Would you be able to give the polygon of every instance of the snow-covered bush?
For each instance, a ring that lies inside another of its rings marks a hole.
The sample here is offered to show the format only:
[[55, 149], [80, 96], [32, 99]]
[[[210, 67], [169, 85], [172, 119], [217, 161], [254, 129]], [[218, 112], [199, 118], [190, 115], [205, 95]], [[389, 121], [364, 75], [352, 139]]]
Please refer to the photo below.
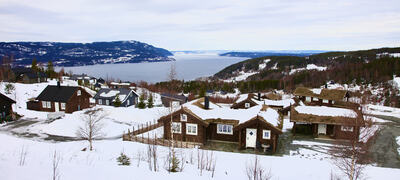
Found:
[[121, 152], [120, 156], [117, 158], [117, 163], [118, 161], [119, 165], [129, 166], [130, 164], [130, 158], [123, 153]]

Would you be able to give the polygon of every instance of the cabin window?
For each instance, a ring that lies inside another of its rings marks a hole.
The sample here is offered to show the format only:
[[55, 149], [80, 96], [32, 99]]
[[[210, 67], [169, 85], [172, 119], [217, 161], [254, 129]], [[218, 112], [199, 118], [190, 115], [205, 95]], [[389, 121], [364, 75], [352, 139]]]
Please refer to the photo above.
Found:
[[233, 134], [233, 126], [231, 125], [221, 124], [217, 124], [217, 133], [220, 134]]
[[335, 101], [332, 100], [332, 104], [335, 104]]
[[328, 104], [329, 102], [329, 100], [323, 99], [323, 103], [324, 103]]
[[42, 101], [42, 106], [43, 108], [47, 108], [47, 104], [46, 101]]
[[245, 108], [249, 108], [250, 107], [250, 103], [245, 103]]
[[263, 139], [270, 139], [271, 137], [271, 131], [269, 130], [263, 130]]
[[181, 123], [179, 122], [172, 122], [172, 132], [175, 133], [179, 133], [180, 135], [181, 131]]
[[51, 108], [51, 102], [49, 101], [47, 101], [47, 108]]
[[306, 97], [305, 101], [307, 102], [311, 102], [311, 97]]
[[186, 134], [191, 135], [197, 135], [197, 124], [193, 124], [187, 123], [186, 126]]
[[102, 99], [98, 99], [98, 104], [102, 104]]
[[61, 110], [65, 110], [66, 104], [65, 103], [61, 103]]
[[341, 126], [341, 131], [353, 132], [353, 127], [351, 126]]
[[131, 105], [130, 104], [130, 100], [127, 100], [127, 106]]
[[319, 101], [319, 99], [317, 98], [313, 98], [313, 101]]
[[109, 100], [106, 100], [106, 105], [109, 105]]
[[78, 90], [77, 92], [77, 96], [80, 96], [81, 94], [81, 90]]
[[181, 114], [180, 118], [182, 122], [183, 121], [186, 122], [187, 120], [187, 115], [185, 114]]

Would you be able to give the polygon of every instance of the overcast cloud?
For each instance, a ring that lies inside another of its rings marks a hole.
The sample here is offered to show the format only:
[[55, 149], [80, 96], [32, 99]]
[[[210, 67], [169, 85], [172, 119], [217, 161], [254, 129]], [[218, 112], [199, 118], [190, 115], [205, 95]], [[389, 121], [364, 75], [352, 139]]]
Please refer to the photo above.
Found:
[[226, 0], [97, 0], [70, 0], [66, 1], [56, 0], [0, 0], [0, 41], [43, 41], [82, 42], [128, 40], [137, 40], [171, 50], [211, 50], [215, 49], [242, 50], [297, 50], [301, 49], [328, 50], [349, 50], [400, 46], [400, 0], [394, 0], [242, 0], [238, 1]]

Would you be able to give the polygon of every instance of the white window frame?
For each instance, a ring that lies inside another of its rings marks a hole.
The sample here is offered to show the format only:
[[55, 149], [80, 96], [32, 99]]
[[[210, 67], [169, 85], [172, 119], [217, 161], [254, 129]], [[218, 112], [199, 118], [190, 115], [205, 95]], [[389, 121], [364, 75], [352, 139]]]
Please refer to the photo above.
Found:
[[313, 96], [313, 101], [319, 101], [319, 99], [314, 97]]
[[61, 110], [65, 110], [66, 106], [66, 103], [61, 102]]
[[51, 102], [49, 101], [47, 101], [47, 108], [51, 108], [52, 106], [51, 107]]
[[187, 115], [185, 114], [180, 114], [180, 120], [183, 122], [187, 122]]
[[305, 99], [306, 102], [311, 102], [311, 99], [313, 98], [306, 96]]
[[106, 99], [106, 105], [110, 105], [110, 103], [108, 99]]
[[225, 124], [217, 124], [217, 134], [224, 134], [233, 135], [233, 125]]
[[198, 135], [198, 126], [197, 124], [187, 123], [186, 124], [186, 134], [191, 135]]
[[80, 96], [81, 94], [81, 90], [78, 90], [77, 92], [77, 96]]
[[[182, 124], [179, 122], [172, 122], [172, 123], [171, 129], [172, 133], [178, 134], [181, 134], [182, 130]], [[175, 127], [179, 127], [179, 131], [175, 131], [174, 128]]]
[[352, 126], [341, 126], [341, 131], [348, 132], [353, 132], [354, 131], [354, 127]]
[[[263, 130], [263, 139], [271, 139], [271, 130]], [[266, 135], [266, 132], [268, 132], [268, 136], [264, 136]]]
[[47, 102], [46, 101], [42, 101], [42, 108], [47, 108]]
[[324, 103], [328, 104], [329, 102], [329, 100], [325, 99], [324, 100], [323, 98], [322, 103]]
[[336, 101], [332, 100], [332, 104], [335, 104], [335, 102]]
[[249, 108], [250, 107], [250, 103], [245, 103], [245, 108]]
[[98, 104], [102, 105], [102, 99], [98, 99]]
[[130, 100], [128, 98], [127, 102], [127, 106], [131, 105], [130, 104]]

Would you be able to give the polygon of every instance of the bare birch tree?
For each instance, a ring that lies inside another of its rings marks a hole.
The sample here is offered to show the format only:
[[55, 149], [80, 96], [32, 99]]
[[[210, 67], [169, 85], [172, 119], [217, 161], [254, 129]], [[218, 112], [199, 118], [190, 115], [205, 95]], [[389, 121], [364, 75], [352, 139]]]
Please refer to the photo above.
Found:
[[[336, 141], [334, 145], [329, 152], [333, 157], [333, 162], [336, 167], [345, 175], [346, 175], [349, 180], [354, 180], [361, 179], [364, 173], [363, 172], [366, 166], [369, 162], [368, 151], [371, 144], [366, 141], [374, 135], [375, 131], [372, 127], [372, 121], [366, 118], [364, 127], [360, 127], [360, 131], [359, 135], [352, 137], [348, 140], [344, 140]], [[356, 131], [355, 127], [351, 127], [349, 124], [349, 127], [353, 128], [352, 130]]]
[[272, 176], [270, 171], [266, 171], [260, 164], [260, 161], [258, 156], [256, 154], [255, 157], [254, 161], [250, 162], [246, 167], [246, 173], [249, 180], [267, 180], [271, 179]]
[[104, 113], [102, 108], [93, 108], [88, 110], [83, 114], [82, 119], [84, 122], [83, 126], [78, 129], [76, 133], [78, 137], [87, 140], [89, 143], [89, 148], [91, 152], [93, 149], [93, 142], [95, 139], [103, 137], [104, 135], [102, 131], [103, 126], [102, 121], [107, 115]]

